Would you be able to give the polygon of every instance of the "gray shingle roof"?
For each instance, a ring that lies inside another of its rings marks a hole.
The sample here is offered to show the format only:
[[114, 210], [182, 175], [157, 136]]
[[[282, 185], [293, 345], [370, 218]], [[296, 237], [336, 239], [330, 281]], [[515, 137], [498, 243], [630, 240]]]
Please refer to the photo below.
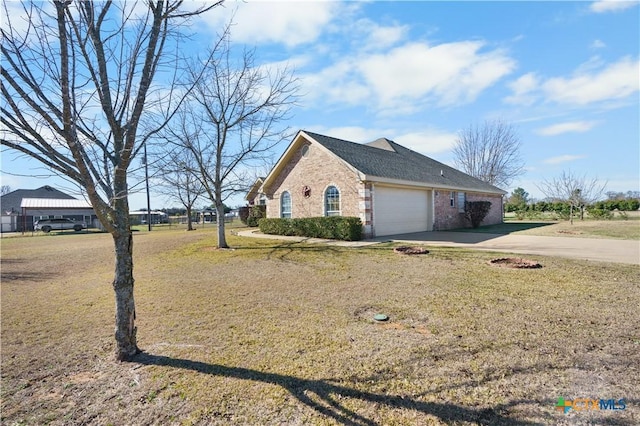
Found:
[[46, 185], [36, 189], [19, 189], [2, 196], [0, 201], [2, 214], [12, 211], [18, 214], [21, 210], [21, 203], [23, 198], [34, 198], [63, 199], [74, 200], [75, 198], [63, 192]]
[[385, 140], [392, 150], [380, 147], [385, 146], [384, 140], [373, 141], [376, 146], [356, 143], [326, 136], [311, 132], [303, 131], [308, 135], [343, 160], [364, 174], [373, 177], [392, 179], [427, 184], [431, 186], [445, 188], [457, 188], [481, 192], [498, 193], [506, 193], [503, 190], [428, 157], [406, 148], [390, 140]]

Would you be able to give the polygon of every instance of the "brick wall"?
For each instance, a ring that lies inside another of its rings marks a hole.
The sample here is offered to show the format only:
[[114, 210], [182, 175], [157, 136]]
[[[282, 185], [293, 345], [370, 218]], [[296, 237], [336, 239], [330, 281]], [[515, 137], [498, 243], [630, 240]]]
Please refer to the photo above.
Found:
[[[328, 186], [335, 186], [340, 192], [340, 207], [342, 216], [354, 216], [363, 219], [366, 211], [360, 211], [361, 202], [365, 203], [368, 197], [364, 184], [360, 182], [356, 173], [334, 156], [328, 153], [320, 146], [314, 144], [309, 146], [308, 156], [303, 157], [300, 149], [296, 150], [272, 185], [266, 189], [267, 195], [267, 217], [272, 218], [280, 217], [280, 197], [285, 190], [291, 194], [292, 212], [292, 218], [324, 216], [325, 212], [324, 203], [324, 193]], [[311, 190], [306, 198], [303, 190], [306, 186]]]
[[501, 195], [490, 194], [468, 193], [467, 196], [467, 201], [491, 201], [491, 208], [488, 214], [483, 221], [481, 225], [489, 225], [498, 224], [503, 222], [502, 199]]
[[[459, 211], [459, 205], [458, 192], [453, 191], [453, 206], [451, 206], [451, 191], [445, 190], [436, 190], [434, 195], [435, 213], [434, 230], [445, 230], [470, 227], [469, 223]], [[482, 223], [482, 225], [488, 225], [502, 223], [502, 197], [498, 195], [466, 192], [465, 197], [466, 201], [491, 201], [491, 208], [489, 213]]]

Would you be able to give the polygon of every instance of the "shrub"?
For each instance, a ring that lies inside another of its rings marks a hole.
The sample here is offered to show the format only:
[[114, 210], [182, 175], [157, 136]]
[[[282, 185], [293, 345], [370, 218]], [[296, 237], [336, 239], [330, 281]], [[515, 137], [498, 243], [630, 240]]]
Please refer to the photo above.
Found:
[[535, 210], [529, 210], [525, 213], [525, 217], [530, 220], [538, 220], [543, 218], [543, 213]]
[[240, 208], [239, 213], [240, 218], [241, 222], [250, 227], [254, 227], [258, 226], [258, 220], [262, 218], [266, 217], [266, 206], [262, 205], [254, 205], [256, 206], [244, 207]]
[[465, 202], [465, 210], [464, 214], [466, 219], [470, 221], [472, 227], [475, 228], [479, 227], [481, 223], [490, 211], [491, 206], [491, 202], [487, 201], [475, 201], [471, 202]]
[[634, 211], [639, 209], [640, 207], [640, 200], [636, 199], [628, 199], [620, 202], [619, 209], [619, 210], [624, 211]]
[[301, 236], [315, 238], [335, 239], [351, 241], [361, 240], [362, 236], [362, 224], [359, 218], [355, 217], [349, 217], [333, 216], [331, 217], [318, 217], [289, 219], [283, 218], [264, 218], [259, 220], [258, 224], [260, 231], [266, 234], [270, 234], [290, 236]]
[[587, 209], [589, 216], [595, 219], [602, 219], [609, 220], [613, 218], [614, 214], [610, 211], [605, 209], [594, 208], [590, 208], [588, 209]]

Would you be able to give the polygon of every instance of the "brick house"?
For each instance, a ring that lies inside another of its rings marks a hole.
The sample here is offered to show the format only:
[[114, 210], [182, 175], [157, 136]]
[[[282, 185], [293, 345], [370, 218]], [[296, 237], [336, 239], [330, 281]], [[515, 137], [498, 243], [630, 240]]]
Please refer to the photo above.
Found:
[[469, 226], [463, 215], [465, 201], [491, 201], [491, 210], [483, 222], [484, 225], [501, 223], [503, 216], [503, 196], [506, 192], [444, 164], [408, 149], [392, 141], [382, 138], [367, 144], [359, 144], [300, 130], [268, 176], [256, 182], [247, 196], [249, 204], [259, 204], [266, 199], [267, 218], [288, 217], [293, 218], [338, 215], [360, 217], [365, 237], [372, 237], [415, 232], [452, 229]]

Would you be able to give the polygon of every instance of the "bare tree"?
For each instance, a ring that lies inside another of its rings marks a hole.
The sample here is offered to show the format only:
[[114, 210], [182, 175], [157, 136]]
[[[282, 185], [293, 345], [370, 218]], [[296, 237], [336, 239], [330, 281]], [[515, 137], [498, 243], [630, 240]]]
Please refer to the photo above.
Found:
[[482, 127], [471, 125], [467, 128], [459, 132], [453, 151], [456, 166], [466, 173], [492, 185], [504, 188], [508, 187], [513, 180], [524, 173], [524, 162], [521, 157], [520, 151], [521, 145], [520, 139], [515, 129], [510, 125], [498, 120], [493, 121], [486, 121]]
[[197, 169], [197, 165], [190, 150], [179, 147], [156, 159], [150, 166], [155, 171], [154, 176], [154, 180], [158, 182], [155, 190], [167, 196], [171, 199], [179, 202], [185, 207], [187, 216], [187, 231], [193, 231], [192, 216], [193, 207], [200, 196], [205, 194], [204, 188], [196, 173]]
[[[188, 18], [217, 6], [220, 2], [185, 11], [180, 0], [148, 0], [144, 2], [76, 1], [23, 2], [24, 22], [8, 11], [8, 2], [3, 3], [1, 90], [3, 101], [0, 118], [4, 128], [0, 139], [1, 145], [37, 160], [56, 174], [76, 183], [85, 193], [103, 226], [112, 236], [115, 248], [115, 273], [113, 284], [116, 302], [115, 323], [116, 357], [121, 360], [127, 359], [139, 352], [136, 339], [133, 266], [128, 196], [129, 191], [128, 172], [136, 155], [148, 138], [162, 128], [175, 101], [172, 83], [176, 77], [176, 66], [180, 29]], [[167, 86], [153, 86], [163, 73]], [[155, 114], [165, 119], [150, 119]]]
[[0, 195], [5, 195], [11, 192], [11, 189], [9, 185], [2, 185], [0, 188]]
[[276, 145], [290, 137], [289, 129], [280, 124], [288, 117], [290, 109], [297, 99], [298, 82], [288, 69], [271, 70], [263, 67], [256, 66], [254, 51], [244, 51], [239, 60], [235, 61], [230, 40], [227, 38], [211, 52], [212, 59], [201, 78], [193, 79], [195, 88], [165, 133], [166, 140], [190, 150], [196, 160], [198, 176], [216, 210], [218, 248], [227, 248], [224, 223], [224, 202], [233, 194], [244, 191], [253, 183], [249, 169], [265, 162]]
[[567, 202], [570, 206], [570, 223], [573, 224], [573, 215], [574, 209], [579, 209], [582, 220], [584, 216], [584, 207], [600, 199], [604, 195], [607, 182], [599, 182], [598, 178], [589, 178], [585, 175], [581, 176], [576, 175], [570, 171], [563, 171], [560, 176], [547, 180], [542, 181], [537, 187], [546, 197], [553, 201], [558, 201]]

